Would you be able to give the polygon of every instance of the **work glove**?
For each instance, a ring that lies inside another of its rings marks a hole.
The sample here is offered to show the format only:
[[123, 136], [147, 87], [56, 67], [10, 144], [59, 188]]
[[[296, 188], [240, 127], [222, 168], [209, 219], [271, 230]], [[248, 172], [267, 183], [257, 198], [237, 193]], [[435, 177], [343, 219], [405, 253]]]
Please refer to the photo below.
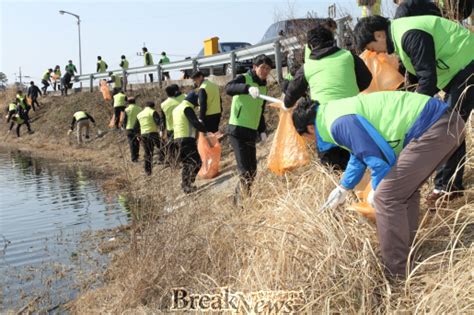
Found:
[[70, 131], [69, 129], [67, 135], [69, 136], [72, 132], [71, 128]]
[[323, 209], [334, 209], [338, 206], [344, 202], [348, 194], [348, 190], [347, 190], [340, 186], [337, 186], [330, 194], [326, 202], [323, 206]]
[[260, 135], [261, 143], [265, 143], [267, 139], [268, 138], [266, 133], [264, 132], [260, 133]]
[[258, 98], [260, 94], [260, 90], [256, 87], [250, 87], [248, 92], [251, 97], [255, 99], [257, 99]]
[[372, 188], [368, 195], [367, 200], [368, 204], [373, 208], [375, 208], [374, 197], [375, 192]]

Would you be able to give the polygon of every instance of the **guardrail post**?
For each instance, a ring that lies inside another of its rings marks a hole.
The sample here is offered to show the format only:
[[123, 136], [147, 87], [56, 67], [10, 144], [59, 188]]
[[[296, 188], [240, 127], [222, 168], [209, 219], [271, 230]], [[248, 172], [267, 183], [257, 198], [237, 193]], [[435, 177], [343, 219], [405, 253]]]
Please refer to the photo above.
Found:
[[236, 55], [234, 51], [232, 51], [230, 57], [231, 57], [231, 61], [230, 65], [231, 65], [232, 78], [235, 78], [236, 76]]
[[338, 19], [337, 21], [336, 19], [337, 31], [337, 37], [336, 35], [337, 42], [337, 46], [343, 48], [343, 44], [344, 28], [344, 20], [342, 19]]
[[90, 76], [90, 92], [93, 92], [93, 84], [94, 78], [92, 74]]
[[198, 63], [196, 59], [193, 59], [193, 63], [192, 61], [193, 67], [193, 72], [196, 72], [198, 67]]
[[162, 86], [162, 71], [161, 66], [159, 63], [157, 66], [158, 82], [160, 89]]
[[274, 45], [275, 51], [275, 66], [277, 75], [277, 79], [278, 83], [281, 83], [283, 78], [282, 71], [282, 62], [281, 45], [280, 41], [276, 41]]

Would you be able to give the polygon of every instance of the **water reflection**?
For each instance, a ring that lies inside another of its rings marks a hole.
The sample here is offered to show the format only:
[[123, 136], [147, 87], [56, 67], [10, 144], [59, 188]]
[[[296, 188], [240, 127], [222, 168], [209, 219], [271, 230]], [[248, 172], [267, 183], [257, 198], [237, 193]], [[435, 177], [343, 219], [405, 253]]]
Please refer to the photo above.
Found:
[[[67, 167], [61, 163], [38, 159], [16, 152], [0, 152], [0, 313], [9, 308], [15, 308], [22, 298], [32, 296], [38, 292], [47, 297], [47, 303], [62, 303], [78, 292], [74, 285], [75, 279], [71, 276], [53, 277], [64, 270], [85, 271], [93, 265], [105, 264], [105, 258], [100, 258], [97, 253], [80, 255], [85, 245], [95, 248], [98, 244], [90, 244], [80, 236], [85, 232], [111, 228], [127, 223], [129, 215], [126, 211], [126, 200], [110, 195], [105, 195], [93, 180], [92, 174], [88, 173], [87, 166], [73, 168]], [[93, 262], [88, 262], [92, 256], [96, 257]], [[45, 280], [48, 284], [45, 289]]]

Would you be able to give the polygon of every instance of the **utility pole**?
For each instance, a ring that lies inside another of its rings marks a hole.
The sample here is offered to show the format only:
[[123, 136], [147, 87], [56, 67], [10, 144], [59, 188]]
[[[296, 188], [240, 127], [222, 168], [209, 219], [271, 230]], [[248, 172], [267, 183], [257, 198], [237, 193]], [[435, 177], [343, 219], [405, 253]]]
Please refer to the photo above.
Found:
[[23, 88], [22, 78], [21, 65], [19, 68], [19, 73], [20, 87]]

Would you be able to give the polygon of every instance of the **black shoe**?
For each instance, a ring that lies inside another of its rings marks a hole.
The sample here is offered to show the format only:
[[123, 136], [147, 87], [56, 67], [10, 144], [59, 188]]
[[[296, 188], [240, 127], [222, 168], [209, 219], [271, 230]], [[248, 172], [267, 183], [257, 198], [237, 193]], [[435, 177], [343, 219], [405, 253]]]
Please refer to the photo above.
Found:
[[29, 129], [28, 134], [34, 134], [34, 131], [30, 130]]
[[85, 139], [89, 139], [91, 138], [87, 135], [86, 134]]
[[183, 192], [186, 194], [190, 194], [196, 191], [197, 189], [197, 187], [195, 186], [186, 186], [188, 187], [183, 187]]

